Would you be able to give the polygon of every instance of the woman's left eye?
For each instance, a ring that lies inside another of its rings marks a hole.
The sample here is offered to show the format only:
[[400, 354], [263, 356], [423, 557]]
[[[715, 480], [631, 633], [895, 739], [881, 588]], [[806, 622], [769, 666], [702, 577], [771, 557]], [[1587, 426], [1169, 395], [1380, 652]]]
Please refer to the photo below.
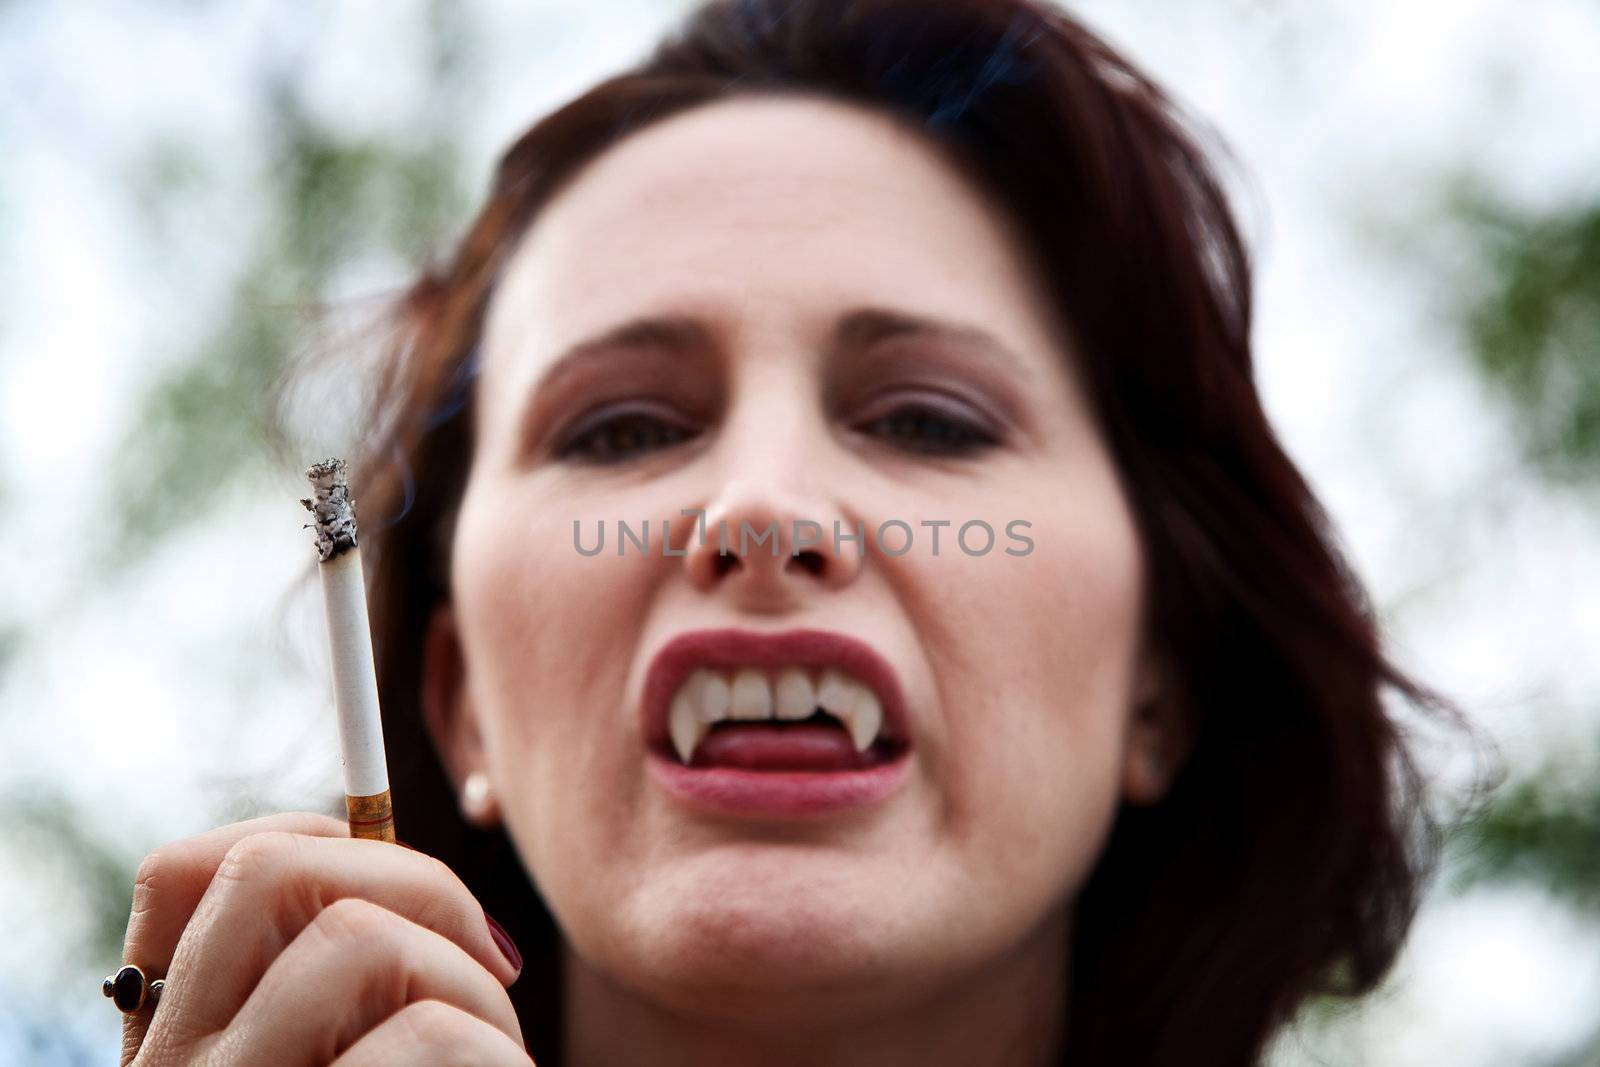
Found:
[[950, 413], [935, 405], [924, 403], [905, 403], [884, 414], [858, 424], [859, 430], [885, 439], [898, 446], [915, 452], [945, 455], [958, 455], [970, 453], [998, 444], [998, 437], [971, 419]]

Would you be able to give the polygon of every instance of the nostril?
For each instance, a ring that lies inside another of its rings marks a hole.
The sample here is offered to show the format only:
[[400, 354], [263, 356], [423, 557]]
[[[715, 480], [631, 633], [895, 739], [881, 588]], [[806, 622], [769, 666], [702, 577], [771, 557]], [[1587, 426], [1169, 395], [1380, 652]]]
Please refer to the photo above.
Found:
[[737, 557], [731, 553], [725, 554], [720, 553], [713, 558], [714, 573], [720, 579], [739, 564]]
[[817, 575], [823, 570], [825, 562], [821, 554], [807, 548], [794, 557], [796, 563], [813, 575]]

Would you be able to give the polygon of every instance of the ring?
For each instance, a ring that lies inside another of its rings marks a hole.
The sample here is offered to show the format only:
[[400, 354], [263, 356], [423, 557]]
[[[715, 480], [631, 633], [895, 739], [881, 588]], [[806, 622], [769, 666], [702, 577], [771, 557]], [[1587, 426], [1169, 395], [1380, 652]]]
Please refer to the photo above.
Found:
[[159, 1000], [165, 984], [163, 978], [148, 982], [143, 971], [138, 966], [129, 965], [122, 967], [116, 974], [103, 979], [102, 994], [111, 1000], [123, 1014], [133, 1014], [139, 1011], [147, 1004], [154, 1006]]

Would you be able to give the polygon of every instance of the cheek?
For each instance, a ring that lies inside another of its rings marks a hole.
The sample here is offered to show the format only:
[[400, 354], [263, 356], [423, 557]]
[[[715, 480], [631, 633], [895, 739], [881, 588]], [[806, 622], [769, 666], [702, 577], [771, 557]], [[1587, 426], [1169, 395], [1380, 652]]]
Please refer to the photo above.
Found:
[[559, 845], [563, 826], [596, 825], [628, 817], [630, 798], [616, 794], [619, 763], [638, 754], [617, 739], [635, 737], [622, 721], [627, 660], [636, 645], [642, 608], [638, 592], [646, 586], [634, 574], [639, 558], [585, 557], [573, 548], [570, 516], [545, 521], [532, 501], [523, 508], [509, 491], [480, 506], [468, 500], [455, 534], [455, 604], [471, 680], [471, 697], [502, 797], [501, 808], [519, 846], [535, 854]]
[[917, 583], [939, 593], [924, 618], [947, 737], [932, 755], [940, 764], [931, 770], [944, 783], [950, 832], [970, 850], [985, 854], [998, 876], [1031, 886], [1044, 898], [1075, 887], [1091, 869], [1116, 809], [1131, 677], [1138, 650], [1143, 571], [1132, 520], [1114, 494], [1097, 506], [1075, 492], [1071, 509], [1029, 510], [1031, 555], [922, 560], [928, 571]]

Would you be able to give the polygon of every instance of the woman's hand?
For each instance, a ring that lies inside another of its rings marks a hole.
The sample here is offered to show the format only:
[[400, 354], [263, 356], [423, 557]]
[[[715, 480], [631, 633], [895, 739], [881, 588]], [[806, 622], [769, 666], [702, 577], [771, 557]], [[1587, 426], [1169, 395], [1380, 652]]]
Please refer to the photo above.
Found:
[[217, 1064], [289, 1067], [465, 1063], [529, 1067], [517, 1019], [506, 991], [519, 972], [497, 945], [478, 902], [447, 866], [425, 854], [383, 842], [350, 838], [344, 821], [310, 813], [286, 813], [238, 823], [161, 847], [146, 857], [139, 870], [123, 959], [167, 980], [157, 1009], [125, 1017], [121, 1065], [139, 1067]]

